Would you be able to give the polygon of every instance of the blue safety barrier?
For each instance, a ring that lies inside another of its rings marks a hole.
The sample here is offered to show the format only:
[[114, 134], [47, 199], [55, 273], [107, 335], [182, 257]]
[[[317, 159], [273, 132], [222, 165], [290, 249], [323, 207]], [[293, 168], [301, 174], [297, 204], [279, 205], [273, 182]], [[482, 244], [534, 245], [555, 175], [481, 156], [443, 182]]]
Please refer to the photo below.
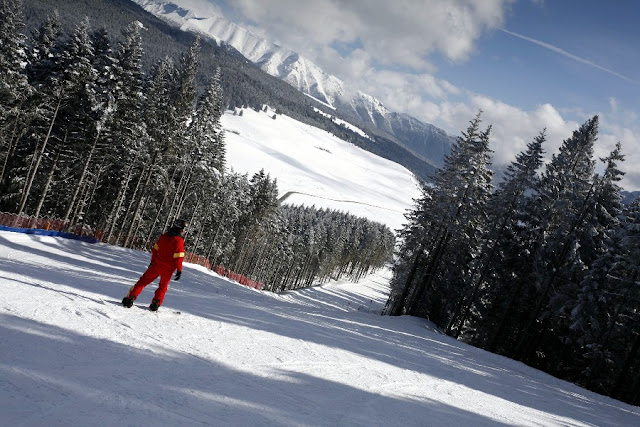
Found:
[[0, 230], [28, 234], [48, 236], [59, 237], [70, 239], [77, 240], [89, 243], [96, 243], [100, 241], [94, 237], [88, 236], [82, 236], [76, 235], [72, 233], [50, 230], [38, 229], [31, 229], [14, 227], [4, 226], [0, 225]]

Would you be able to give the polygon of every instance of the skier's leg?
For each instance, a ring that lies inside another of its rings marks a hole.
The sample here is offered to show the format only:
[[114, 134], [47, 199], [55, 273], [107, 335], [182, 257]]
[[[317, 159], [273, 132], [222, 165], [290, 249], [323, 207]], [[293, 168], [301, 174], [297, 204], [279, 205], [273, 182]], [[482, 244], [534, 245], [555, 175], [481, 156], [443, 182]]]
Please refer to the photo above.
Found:
[[169, 271], [162, 271], [160, 275], [160, 281], [158, 289], [155, 292], [153, 301], [158, 306], [162, 305], [165, 295], [168, 289], [169, 283], [172, 277], [173, 270]]
[[136, 299], [145, 287], [158, 277], [160, 273], [159, 269], [153, 265], [148, 268], [135, 284], [131, 287], [127, 296], [129, 298]]

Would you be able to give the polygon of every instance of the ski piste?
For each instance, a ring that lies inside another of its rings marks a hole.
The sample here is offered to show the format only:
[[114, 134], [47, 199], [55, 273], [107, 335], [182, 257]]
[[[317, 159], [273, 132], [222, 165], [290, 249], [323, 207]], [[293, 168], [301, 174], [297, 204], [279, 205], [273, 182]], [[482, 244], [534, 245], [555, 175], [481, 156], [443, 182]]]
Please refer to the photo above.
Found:
[[[185, 265], [188, 280], [175, 283], [158, 314], [121, 307], [121, 300], [148, 260], [148, 253], [102, 244], [94, 245], [67, 239], [0, 231], [0, 335], [1, 347], [0, 400], [2, 425], [93, 425], [119, 425], [124, 420], [133, 425], [424, 425], [427, 413], [430, 425], [499, 425], [546, 426], [565, 425], [640, 426], [640, 409], [558, 380], [515, 361], [470, 346], [436, 332], [429, 322], [409, 316], [380, 316], [374, 312], [383, 309], [392, 272], [387, 269], [364, 278], [358, 283], [329, 283], [303, 291], [278, 295], [238, 285], [194, 263]], [[147, 289], [134, 304], [148, 306], [152, 299], [152, 289]]]

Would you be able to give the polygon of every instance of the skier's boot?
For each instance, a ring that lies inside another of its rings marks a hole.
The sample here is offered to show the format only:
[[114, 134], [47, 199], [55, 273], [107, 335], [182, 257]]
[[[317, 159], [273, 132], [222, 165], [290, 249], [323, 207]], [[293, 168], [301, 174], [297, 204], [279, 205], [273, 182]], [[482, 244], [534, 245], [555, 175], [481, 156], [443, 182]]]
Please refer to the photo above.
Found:
[[122, 301], [122, 305], [125, 307], [129, 308], [132, 307], [133, 303], [136, 298], [137, 297], [133, 297], [125, 296]]
[[152, 303], [150, 304], [149, 309], [152, 311], [157, 311], [160, 306], [160, 302], [156, 299], [153, 299]]

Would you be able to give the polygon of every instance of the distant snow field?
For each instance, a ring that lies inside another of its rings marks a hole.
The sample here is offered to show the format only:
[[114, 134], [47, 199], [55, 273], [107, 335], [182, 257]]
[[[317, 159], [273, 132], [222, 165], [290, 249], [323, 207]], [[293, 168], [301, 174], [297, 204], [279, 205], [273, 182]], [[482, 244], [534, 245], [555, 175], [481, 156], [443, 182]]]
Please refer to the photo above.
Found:
[[262, 168], [277, 180], [279, 191], [284, 203], [339, 210], [385, 224], [393, 230], [399, 229], [404, 222], [404, 213], [413, 206], [413, 199], [420, 195], [418, 183], [412, 173], [402, 166], [377, 156], [342, 140], [323, 130], [303, 124], [284, 115], [276, 115], [272, 110], [256, 112], [252, 109], [244, 109], [241, 116], [230, 111], [226, 111], [221, 121], [226, 132], [227, 164], [237, 172], [253, 174]]

